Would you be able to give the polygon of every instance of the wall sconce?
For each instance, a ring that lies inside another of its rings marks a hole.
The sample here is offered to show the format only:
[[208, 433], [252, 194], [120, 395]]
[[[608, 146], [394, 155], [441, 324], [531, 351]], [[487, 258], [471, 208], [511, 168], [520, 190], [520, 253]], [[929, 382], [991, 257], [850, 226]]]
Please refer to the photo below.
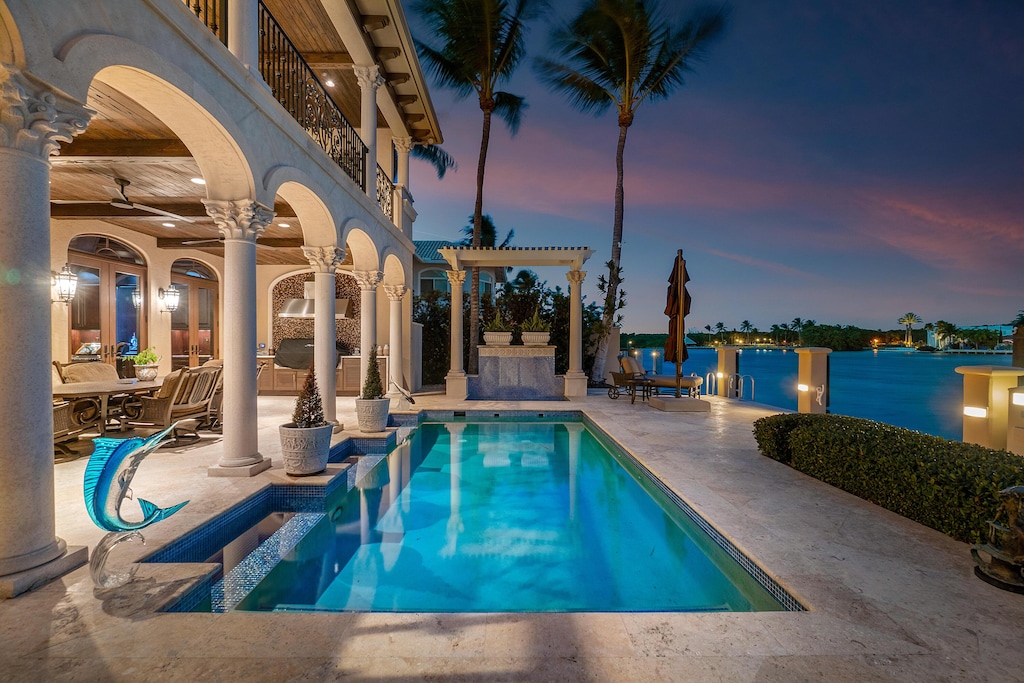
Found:
[[163, 302], [163, 310], [167, 312], [173, 312], [177, 310], [180, 299], [180, 293], [172, 283], [166, 291], [161, 287], [158, 291], [158, 298]]
[[69, 265], [66, 263], [60, 272], [52, 274], [51, 278], [52, 296], [53, 300], [65, 303], [69, 303], [73, 300], [77, 288], [78, 276], [70, 270]]
[[963, 414], [966, 416], [982, 418], [987, 418], [987, 408], [980, 407], [964, 406], [963, 410]]
[[142, 305], [143, 300], [142, 291], [137, 287], [132, 291], [131, 298], [132, 302], [135, 309], [140, 309]]
[[801, 383], [797, 385], [797, 387], [798, 391], [803, 392], [808, 392], [810, 387], [806, 384]]
[[1024, 406], [1024, 393], [1020, 392], [1015, 392], [1012, 396], [1012, 404], [1019, 406]]

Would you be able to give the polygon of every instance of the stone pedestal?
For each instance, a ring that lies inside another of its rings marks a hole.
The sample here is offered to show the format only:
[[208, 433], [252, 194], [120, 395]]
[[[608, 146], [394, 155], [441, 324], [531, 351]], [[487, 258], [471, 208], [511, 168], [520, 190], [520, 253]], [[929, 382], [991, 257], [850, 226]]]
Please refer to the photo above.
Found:
[[469, 377], [469, 399], [513, 400], [560, 400], [564, 398], [564, 382], [554, 374], [554, 346], [485, 346], [479, 347], [479, 375]]
[[808, 347], [795, 349], [799, 357], [798, 366], [798, 413], [824, 414], [828, 412], [829, 400], [829, 363], [828, 359], [831, 349], [823, 347]]
[[738, 397], [738, 378], [733, 377], [739, 373], [739, 348], [735, 346], [722, 346], [717, 349], [717, 395], [721, 397], [734, 398]]
[[964, 376], [963, 423], [963, 441], [978, 444], [989, 448], [1002, 449], [1007, 448], [1007, 426], [1010, 407], [1010, 397], [1009, 390], [1017, 386], [1019, 377], [1024, 376], [1024, 368], [984, 365], [986, 366], [962, 366], [955, 368], [956, 372]]
[[1009, 403], [1006, 450], [1024, 456], [1024, 387], [1017, 387], [1009, 389]]

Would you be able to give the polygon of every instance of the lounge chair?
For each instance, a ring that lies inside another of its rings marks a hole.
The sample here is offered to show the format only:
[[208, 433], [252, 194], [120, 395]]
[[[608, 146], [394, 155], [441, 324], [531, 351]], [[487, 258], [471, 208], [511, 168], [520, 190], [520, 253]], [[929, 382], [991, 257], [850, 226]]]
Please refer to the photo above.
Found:
[[[652, 390], [656, 395], [660, 394], [660, 389], [667, 388], [676, 391], [676, 375], [648, 375], [638, 360], [629, 356], [625, 356], [620, 359], [620, 364], [624, 373], [632, 380], [650, 383]], [[679, 378], [679, 390], [692, 398], [700, 398], [700, 388], [703, 383], [703, 379], [695, 375], [683, 376]]]
[[[80, 434], [98, 425], [101, 417], [99, 401], [89, 398], [85, 398], [72, 401], [55, 400], [53, 404], [53, 436], [55, 449], [66, 455], [72, 454], [71, 450], [64, 443], [76, 440]], [[54, 385], [63, 384], [63, 378], [55, 365], [52, 380]]]
[[128, 417], [126, 424], [134, 428], [151, 428], [155, 431], [177, 424], [171, 438], [160, 447], [188, 445], [199, 440], [197, 430], [200, 426], [209, 424], [212, 418], [212, 402], [220, 380], [222, 368], [218, 366], [210, 367], [187, 368], [169, 373], [155, 397], [144, 396], [140, 398], [141, 406], [139, 413]]

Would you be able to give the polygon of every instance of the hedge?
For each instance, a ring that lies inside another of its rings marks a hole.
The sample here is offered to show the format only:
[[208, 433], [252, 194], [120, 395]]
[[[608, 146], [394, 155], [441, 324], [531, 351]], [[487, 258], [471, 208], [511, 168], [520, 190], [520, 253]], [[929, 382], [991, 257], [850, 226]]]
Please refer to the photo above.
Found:
[[800, 471], [964, 542], [973, 543], [988, 539], [988, 520], [994, 519], [999, 505], [998, 492], [1007, 487], [1024, 483], [1024, 458], [1008, 452], [944, 439], [907, 429], [859, 418], [836, 415], [780, 414], [757, 419], [754, 424], [754, 435], [761, 452]]

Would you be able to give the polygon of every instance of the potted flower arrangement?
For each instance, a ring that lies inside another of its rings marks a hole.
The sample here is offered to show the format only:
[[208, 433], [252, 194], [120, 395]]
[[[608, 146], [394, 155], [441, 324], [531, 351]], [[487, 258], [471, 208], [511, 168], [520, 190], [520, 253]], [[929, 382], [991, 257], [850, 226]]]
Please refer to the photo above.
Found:
[[297, 398], [291, 422], [280, 426], [279, 431], [281, 439], [282, 456], [286, 473], [293, 476], [303, 476], [319, 473], [326, 469], [330, 451], [330, 443], [333, 430], [333, 426], [325, 420], [322, 402], [316, 380], [314, 369], [310, 368], [303, 387]]
[[376, 349], [371, 347], [367, 373], [360, 396], [356, 401], [357, 422], [360, 431], [366, 433], [376, 433], [383, 432], [387, 426], [390, 400], [384, 397], [384, 390], [377, 362]]
[[153, 381], [157, 378], [161, 358], [155, 351], [154, 347], [147, 347], [136, 354], [134, 361], [135, 377], [140, 381]]
[[535, 309], [533, 317], [521, 324], [523, 344], [527, 346], [542, 346], [548, 344], [550, 337], [550, 325], [539, 318], [539, 309]]
[[512, 337], [512, 328], [501, 319], [500, 313], [496, 311], [494, 319], [484, 327], [484, 342], [488, 345], [495, 345], [506, 346], [510, 345]]

